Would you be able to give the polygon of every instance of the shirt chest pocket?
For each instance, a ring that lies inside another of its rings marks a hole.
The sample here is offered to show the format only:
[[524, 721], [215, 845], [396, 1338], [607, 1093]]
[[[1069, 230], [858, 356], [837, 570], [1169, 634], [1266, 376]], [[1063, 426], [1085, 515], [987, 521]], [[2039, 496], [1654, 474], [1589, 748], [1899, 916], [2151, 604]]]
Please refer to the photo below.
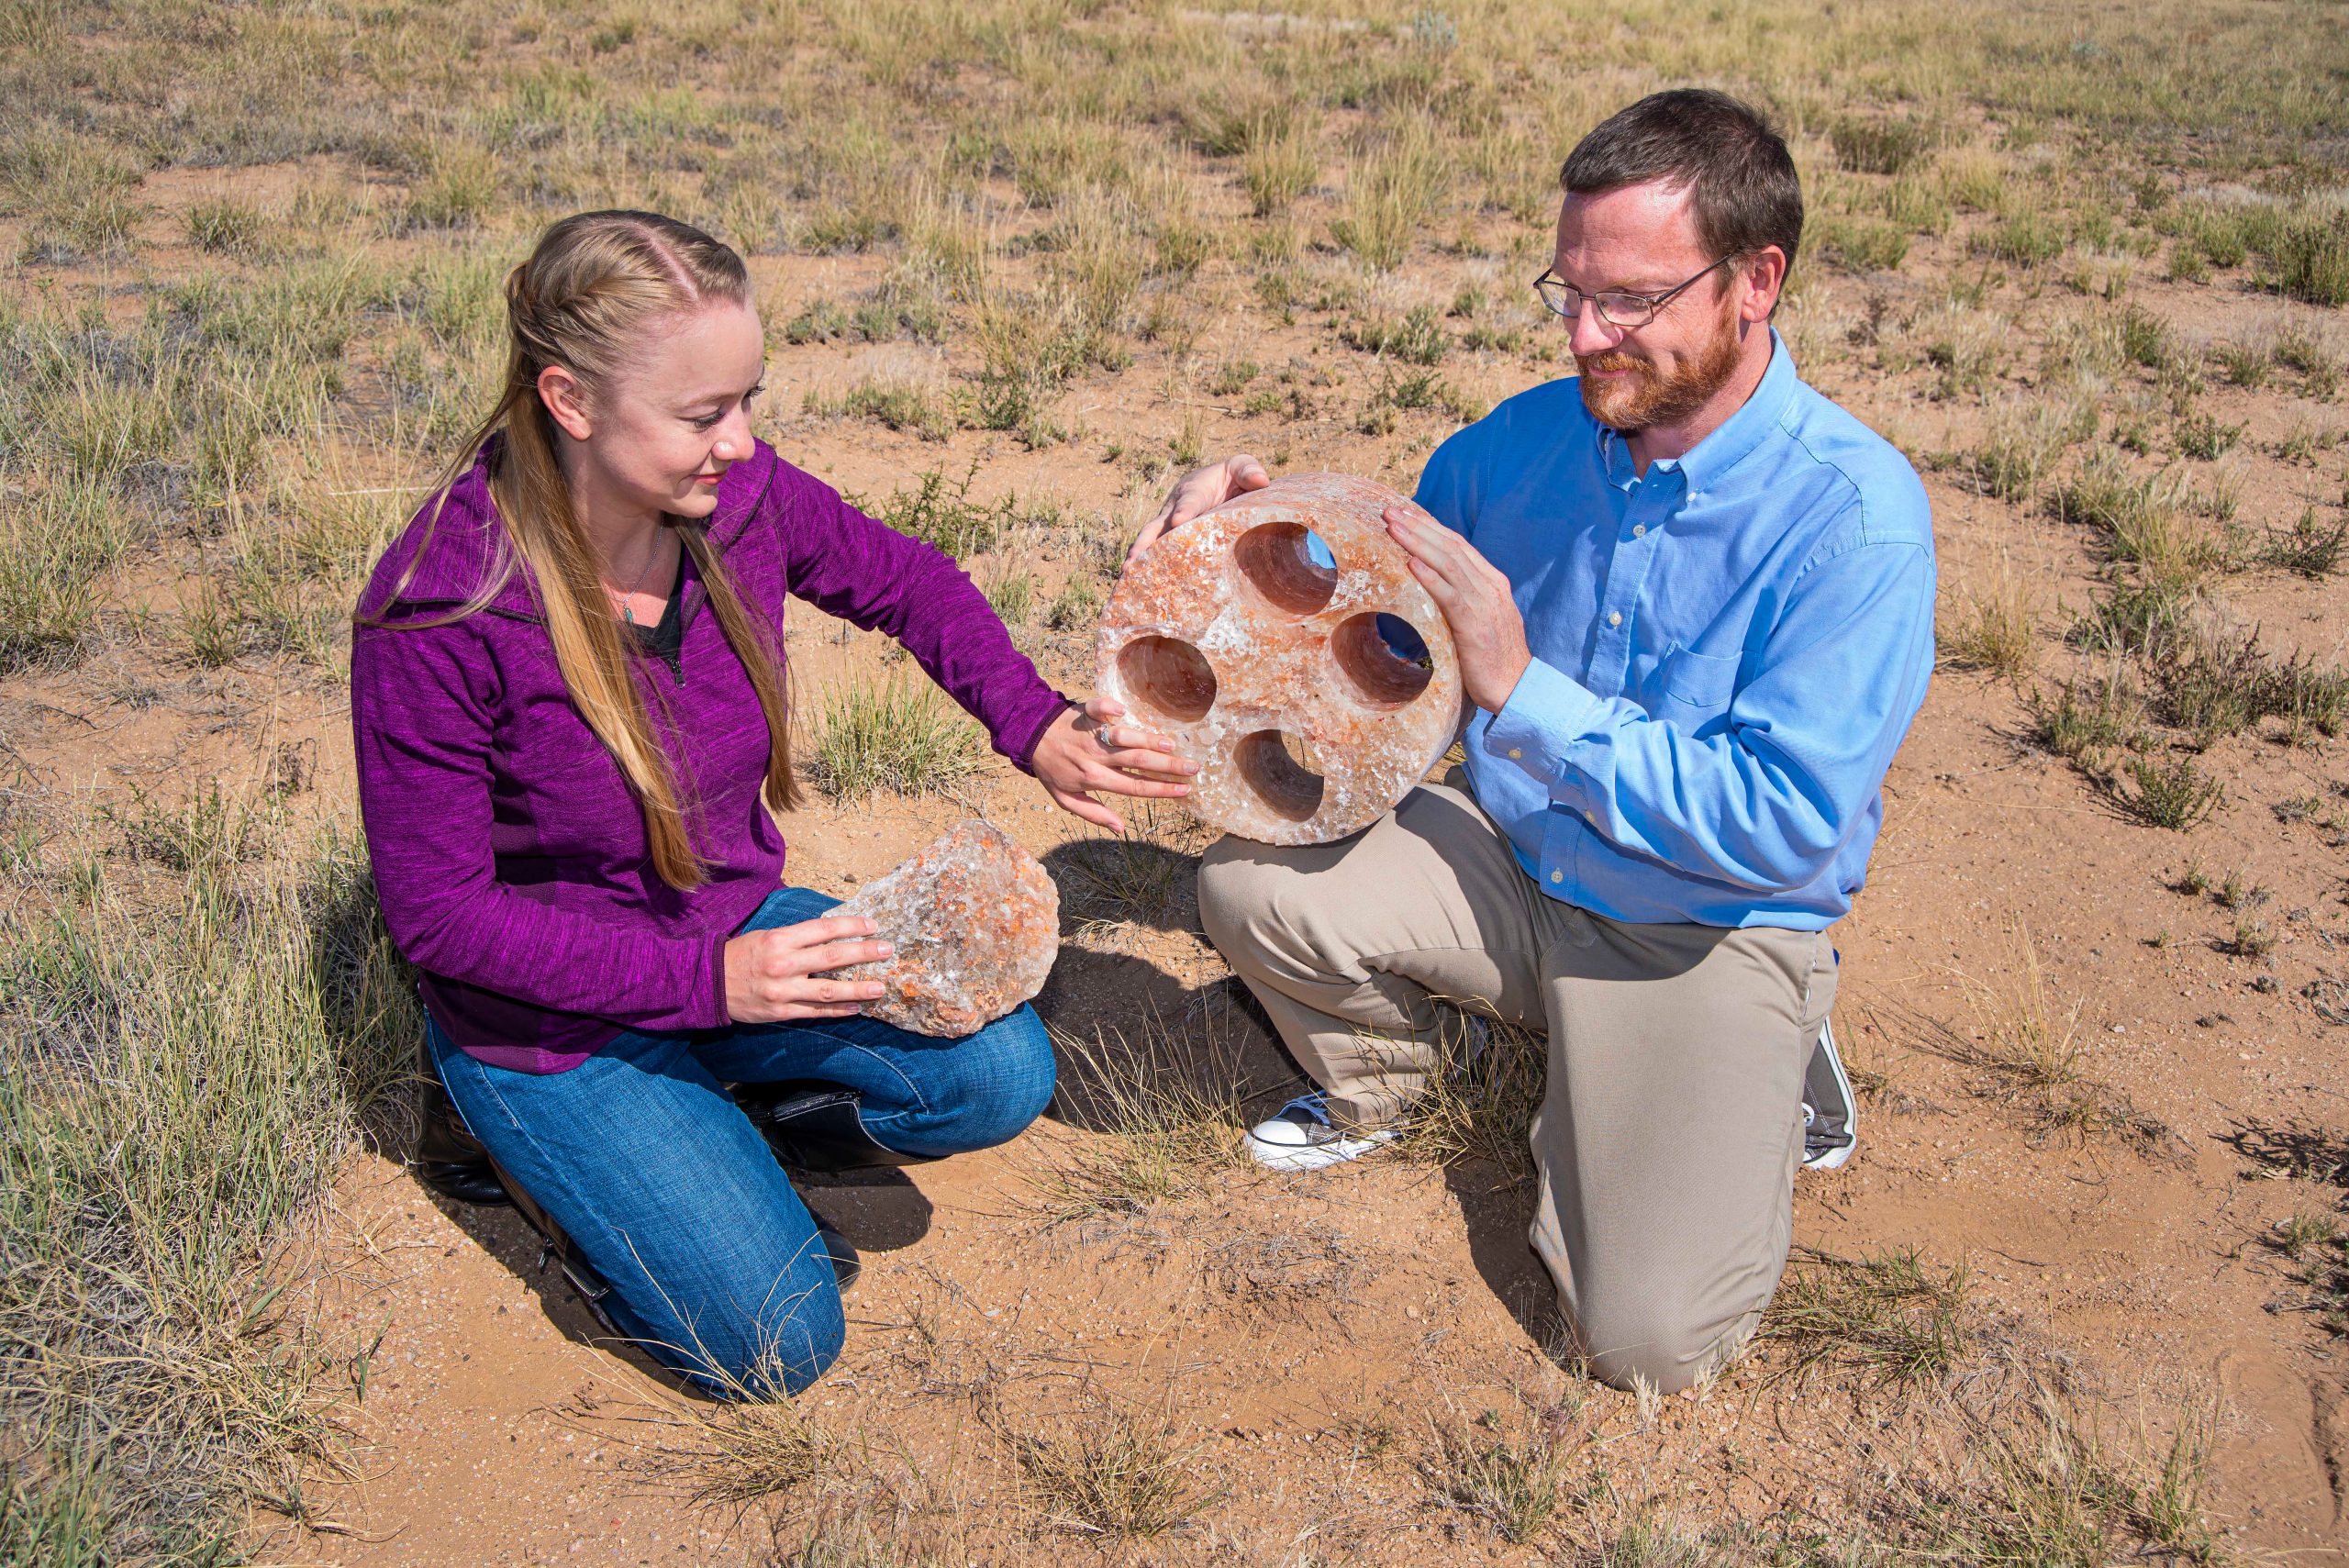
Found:
[[1658, 671], [1658, 686], [1668, 702], [1667, 713], [1718, 713], [1726, 708], [1734, 693], [1741, 655], [1713, 656], [1676, 646], [1665, 654]]

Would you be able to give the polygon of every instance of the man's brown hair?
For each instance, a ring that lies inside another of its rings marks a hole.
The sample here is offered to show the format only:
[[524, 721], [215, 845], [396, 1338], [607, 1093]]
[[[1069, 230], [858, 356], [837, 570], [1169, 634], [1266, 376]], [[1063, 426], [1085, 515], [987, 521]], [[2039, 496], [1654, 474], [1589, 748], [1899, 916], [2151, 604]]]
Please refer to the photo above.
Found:
[[1803, 206], [1797, 170], [1783, 138], [1759, 110], [1728, 95], [1708, 89], [1677, 89], [1653, 94], [1616, 113], [1587, 134], [1570, 153], [1561, 169], [1561, 185], [1569, 195], [1593, 195], [1657, 180], [1688, 190], [1699, 241], [1712, 257], [1744, 257], [1776, 245], [1791, 267], [1802, 236]]

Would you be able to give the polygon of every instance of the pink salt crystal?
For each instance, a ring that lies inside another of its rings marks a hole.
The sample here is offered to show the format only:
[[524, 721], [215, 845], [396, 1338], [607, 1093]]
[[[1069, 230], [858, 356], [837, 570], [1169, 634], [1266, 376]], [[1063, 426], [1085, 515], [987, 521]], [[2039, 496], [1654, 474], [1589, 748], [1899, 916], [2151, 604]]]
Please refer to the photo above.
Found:
[[[1386, 530], [1381, 513], [1391, 506], [1428, 516], [1398, 494], [1370, 481], [1335, 473], [1289, 475], [1208, 512], [1164, 537], [1131, 566], [1111, 595], [1097, 638], [1097, 685], [1201, 765], [1188, 803], [1202, 820], [1242, 837], [1280, 844], [1326, 843], [1368, 826], [1418, 784], [1451, 743], [1462, 708], [1459, 673], [1449, 628]], [[1382, 615], [1408, 623], [1429, 650], [1425, 666], [1396, 654], [1378, 628]], [[1308, 533], [1319, 537], [1337, 564], [1324, 568], [1308, 554]]]
[[1058, 951], [1058, 889], [1044, 867], [1002, 830], [980, 818], [965, 819], [902, 864], [867, 884], [830, 912], [838, 916], [863, 916], [875, 923], [875, 938], [895, 944], [892, 958], [837, 971], [839, 978], [881, 981], [885, 995], [863, 1005], [864, 1014], [914, 1032], [948, 1038], [967, 1035], [1011, 1011], [1041, 991]]

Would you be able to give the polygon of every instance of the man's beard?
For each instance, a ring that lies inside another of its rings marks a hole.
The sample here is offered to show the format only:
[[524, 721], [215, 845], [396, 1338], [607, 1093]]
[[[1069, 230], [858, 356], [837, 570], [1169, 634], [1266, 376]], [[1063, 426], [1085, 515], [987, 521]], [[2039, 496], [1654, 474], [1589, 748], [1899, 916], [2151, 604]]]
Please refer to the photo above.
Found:
[[[1686, 360], [1668, 375], [1659, 374], [1650, 361], [1618, 350], [1577, 360], [1582, 395], [1587, 408], [1599, 422], [1627, 433], [1676, 422], [1697, 412], [1734, 376], [1741, 347], [1733, 324], [1727, 322], [1694, 360]], [[1629, 382], [1609, 383], [1594, 380], [1591, 371], [1631, 371]]]

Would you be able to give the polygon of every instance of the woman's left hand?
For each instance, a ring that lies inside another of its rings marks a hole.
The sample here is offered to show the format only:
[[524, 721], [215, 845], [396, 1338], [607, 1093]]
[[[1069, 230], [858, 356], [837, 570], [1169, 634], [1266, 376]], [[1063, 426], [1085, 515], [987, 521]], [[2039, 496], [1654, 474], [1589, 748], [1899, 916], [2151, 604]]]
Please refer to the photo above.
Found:
[[1078, 709], [1068, 709], [1047, 728], [1030, 758], [1030, 767], [1056, 805], [1083, 819], [1120, 834], [1126, 829], [1123, 820], [1090, 792], [1102, 791], [1139, 797], [1179, 797], [1190, 793], [1183, 778], [1197, 772], [1197, 763], [1174, 754], [1172, 740], [1135, 725], [1119, 723], [1127, 711], [1113, 698], [1096, 696]]

